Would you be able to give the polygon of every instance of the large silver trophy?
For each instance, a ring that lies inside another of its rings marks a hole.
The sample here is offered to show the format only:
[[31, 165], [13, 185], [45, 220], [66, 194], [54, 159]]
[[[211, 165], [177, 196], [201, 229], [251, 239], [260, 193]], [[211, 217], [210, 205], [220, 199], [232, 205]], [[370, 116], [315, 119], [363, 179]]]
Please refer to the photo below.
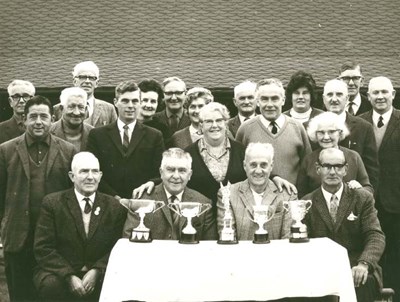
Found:
[[220, 186], [222, 194], [222, 201], [224, 205], [223, 229], [221, 231], [218, 242], [220, 244], [237, 244], [238, 242], [236, 236], [236, 232], [233, 227], [233, 220], [232, 213], [230, 209], [230, 185], [229, 181], [225, 187], [221, 182]]
[[255, 231], [253, 243], [258, 244], [270, 243], [269, 236], [268, 231], [264, 228], [264, 224], [272, 219], [275, 213], [269, 213], [269, 206], [267, 205], [254, 205], [253, 208], [253, 221], [258, 224], [259, 228]]
[[307, 212], [312, 205], [312, 200], [290, 200], [283, 202], [283, 206], [290, 214], [294, 222], [291, 227], [291, 236], [289, 241], [295, 243], [308, 242], [309, 240], [307, 230], [307, 226], [301, 222], [305, 216]]
[[178, 215], [187, 219], [187, 225], [182, 230], [180, 238], [179, 243], [193, 244], [200, 243], [196, 237], [196, 233], [197, 233], [196, 229], [192, 225], [192, 218], [199, 216], [211, 208], [211, 204], [205, 204], [197, 202], [181, 202], [177, 203], [171, 203], [167, 206], [172, 210]]
[[166, 204], [162, 201], [158, 201], [145, 199], [120, 199], [120, 203], [132, 213], [139, 215], [140, 221], [138, 227], [134, 228], [132, 231], [130, 239], [131, 242], [142, 242], [147, 243], [152, 241], [151, 230], [144, 225], [144, 219], [147, 214], [153, 213], [162, 208]]

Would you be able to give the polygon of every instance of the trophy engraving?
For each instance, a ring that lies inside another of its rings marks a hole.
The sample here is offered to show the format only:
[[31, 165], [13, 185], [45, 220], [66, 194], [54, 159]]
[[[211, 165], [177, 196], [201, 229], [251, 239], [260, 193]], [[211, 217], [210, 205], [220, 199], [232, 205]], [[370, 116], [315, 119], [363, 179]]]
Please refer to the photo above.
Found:
[[253, 243], [258, 244], [270, 243], [268, 231], [264, 228], [264, 224], [272, 219], [274, 215], [274, 213], [268, 217], [269, 211], [269, 206], [267, 205], [254, 205], [253, 208], [253, 221], [258, 224], [258, 229], [255, 231]]
[[153, 213], [162, 208], [166, 204], [162, 201], [159, 201], [143, 199], [121, 199], [120, 203], [131, 212], [139, 215], [140, 221], [138, 226], [132, 230], [131, 236], [129, 240], [132, 242], [142, 242], [147, 243], [152, 241], [151, 230], [144, 225], [144, 219], [146, 214]]
[[229, 181], [225, 187], [221, 182], [220, 186], [222, 194], [222, 201], [224, 205], [225, 213], [224, 211], [223, 224], [223, 229], [221, 230], [218, 242], [220, 244], [237, 244], [238, 242], [236, 237], [236, 233], [233, 227], [233, 219], [232, 214], [230, 208], [230, 185]]
[[283, 207], [289, 212], [294, 222], [291, 227], [291, 236], [289, 241], [295, 243], [308, 242], [309, 240], [307, 230], [307, 226], [301, 222], [309, 209], [312, 205], [312, 200], [291, 200], [283, 202]]
[[196, 229], [192, 225], [192, 218], [199, 216], [211, 208], [211, 204], [204, 204], [197, 202], [182, 202], [178, 203], [171, 203], [167, 206], [172, 210], [178, 215], [187, 219], [187, 225], [182, 230], [180, 238], [179, 243], [193, 244], [200, 243], [196, 238], [196, 233], [197, 233]]

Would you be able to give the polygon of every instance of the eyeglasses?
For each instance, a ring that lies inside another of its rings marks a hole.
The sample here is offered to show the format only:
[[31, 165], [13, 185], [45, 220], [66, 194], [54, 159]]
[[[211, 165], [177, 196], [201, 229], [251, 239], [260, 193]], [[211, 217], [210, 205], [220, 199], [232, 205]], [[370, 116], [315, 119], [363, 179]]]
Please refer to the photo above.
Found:
[[325, 131], [321, 130], [316, 131], [316, 135], [321, 136], [325, 136], [325, 134], [329, 134], [327, 135], [331, 136], [337, 132], [342, 130], [336, 129], [334, 130], [329, 130]]
[[324, 169], [328, 171], [330, 171], [333, 167], [335, 171], [335, 172], [339, 172], [340, 171], [346, 166], [346, 162], [342, 164], [334, 164], [320, 163], [319, 161], [319, 166]]
[[185, 91], [166, 91], [163, 93], [167, 96], [171, 96], [174, 95], [179, 96], [185, 93]]
[[359, 81], [364, 77], [360, 76], [354, 76], [352, 77], [348, 76], [344, 76], [339, 78], [345, 82], [349, 83], [350, 81], [357, 82], [355, 81]]
[[212, 119], [207, 119], [202, 121], [204, 125], [205, 125], [209, 127], [213, 126], [214, 122], [218, 125], [216, 126], [222, 126], [225, 122], [225, 120], [221, 118], [222, 119], [210, 120]]
[[69, 111], [74, 111], [76, 107], [77, 108], [78, 108], [79, 111], [84, 112], [86, 108], [84, 105], [73, 105], [71, 104], [69, 105], [65, 108]]
[[22, 95], [17, 94], [15, 95], [10, 96], [10, 97], [13, 101], [18, 102], [22, 99], [26, 102], [32, 98], [32, 96], [27, 94], [24, 94]]
[[79, 79], [81, 81], [85, 81], [87, 80], [92, 81], [96, 81], [98, 78], [95, 76], [79, 75], [80, 76], [75, 76], [75, 78]]

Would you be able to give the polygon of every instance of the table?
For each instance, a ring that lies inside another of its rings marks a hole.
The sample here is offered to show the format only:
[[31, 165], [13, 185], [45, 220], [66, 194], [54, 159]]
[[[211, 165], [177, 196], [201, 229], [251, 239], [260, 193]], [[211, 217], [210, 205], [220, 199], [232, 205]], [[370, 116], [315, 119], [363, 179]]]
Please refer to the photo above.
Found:
[[340, 296], [341, 301], [349, 302], [356, 301], [351, 271], [346, 249], [327, 238], [318, 238], [306, 243], [291, 243], [287, 240], [272, 240], [270, 244], [255, 245], [250, 241], [241, 241], [236, 245], [220, 245], [212, 241], [203, 241], [196, 245], [180, 244], [176, 241], [156, 240], [151, 243], [133, 243], [121, 238], [112, 250], [106, 272], [100, 299], [101, 302], [130, 300], [153, 301], [210, 301], [271, 300], [286, 297], [316, 297], [328, 295]]

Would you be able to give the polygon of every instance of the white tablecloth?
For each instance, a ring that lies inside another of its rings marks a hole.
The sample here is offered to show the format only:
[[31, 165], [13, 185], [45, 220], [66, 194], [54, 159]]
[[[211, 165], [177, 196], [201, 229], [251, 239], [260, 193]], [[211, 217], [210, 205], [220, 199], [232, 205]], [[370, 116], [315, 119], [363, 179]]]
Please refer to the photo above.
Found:
[[236, 245], [220, 245], [212, 241], [203, 241], [196, 245], [188, 245], [180, 244], [176, 241], [154, 241], [150, 243], [132, 243], [125, 239], [120, 239], [112, 250], [103, 285], [100, 301], [122, 301], [131, 299], [147, 301], [176, 301], [269, 300], [287, 297], [315, 297], [329, 295], [340, 296], [341, 301], [351, 302], [356, 300], [347, 252], [344, 248], [327, 238], [313, 239], [308, 243], [291, 243], [287, 240], [272, 240], [270, 244], [256, 245], [249, 241], [242, 241]]

